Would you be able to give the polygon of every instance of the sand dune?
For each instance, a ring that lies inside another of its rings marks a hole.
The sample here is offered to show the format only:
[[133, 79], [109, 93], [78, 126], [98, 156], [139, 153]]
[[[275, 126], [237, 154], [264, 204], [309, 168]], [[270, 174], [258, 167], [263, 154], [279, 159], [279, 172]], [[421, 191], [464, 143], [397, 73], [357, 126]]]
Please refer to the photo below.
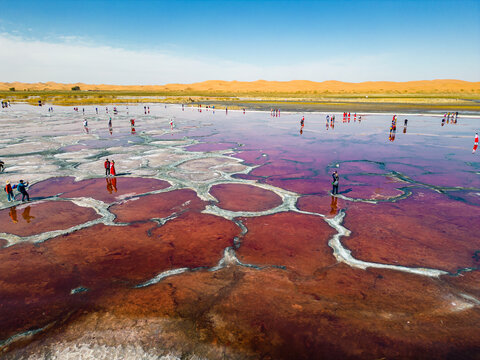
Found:
[[208, 92], [249, 93], [255, 92], [310, 93], [323, 93], [327, 91], [334, 93], [467, 93], [480, 93], [480, 82], [473, 82], [447, 79], [443, 80], [432, 80], [399, 82], [373, 81], [358, 83], [352, 83], [337, 81], [316, 82], [304, 80], [282, 81], [269, 81], [261, 80], [250, 82], [231, 81], [211, 80], [197, 83], [187, 84], [143, 85], [119, 85], [74, 83], [68, 84], [49, 82], [41, 83], [0, 82], [0, 90], [7, 90], [13, 87], [18, 91], [29, 90], [37, 91], [42, 90], [70, 90], [74, 86], [79, 86], [81, 90], [128, 91], [178, 91], [193, 92], [197, 91]]

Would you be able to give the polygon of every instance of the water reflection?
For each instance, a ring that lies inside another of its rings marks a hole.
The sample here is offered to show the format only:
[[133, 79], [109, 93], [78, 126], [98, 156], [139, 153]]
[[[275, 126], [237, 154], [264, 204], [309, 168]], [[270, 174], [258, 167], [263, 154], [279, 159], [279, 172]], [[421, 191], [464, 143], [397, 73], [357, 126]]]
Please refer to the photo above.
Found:
[[34, 219], [35, 217], [30, 215], [31, 206], [27, 206], [24, 210], [22, 214], [22, 216], [27, 223], [30, 223], [31, 219]]
[[338, 198], [335, 196], [331, 196], [331, 206], [330, 215], [335, 216], [337, 213], [338, 206], [337, 205]]
[[[22, 216], [24, 220], [28, 223], [30, 223], [32, 219], [36, 218], [35, 217], [30, 215], [31, 207], [32, 206], [28, 206], [26, 207], [25, 207], [22, 213]], [[12, 206], [9, 211], [9, 215], [13, 223], [18, 223], [18, 218], [17, 213], [16, 206]]]
[[114, 178], [106, 178], [106, 187], [107, 191], [111, 194], [118, 191], [117, 186], [117, 178], [113, 177]]

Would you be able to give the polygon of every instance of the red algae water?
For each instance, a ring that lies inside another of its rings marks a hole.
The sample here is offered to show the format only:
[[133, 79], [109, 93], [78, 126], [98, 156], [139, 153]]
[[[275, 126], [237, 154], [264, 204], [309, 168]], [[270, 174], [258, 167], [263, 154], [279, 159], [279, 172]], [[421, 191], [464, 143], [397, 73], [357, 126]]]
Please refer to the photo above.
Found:
[[[0, 355], [4, 359], [32, 358], [217, 359], [297, 359], [448, 358], [477, 359], [480, 352], [480, 239], [480, 160], [471, 151], [480, 116], [460, 114], [457, 121], [443, 122], [437, 114], [398, 115], [397, 131], [390, 131], [393, 114], [363, 114], [349, 121], [336, 114], [336, 122], [326, 121], [326, 113], [285, 113], [273, 118], [269, 112], [220, 110], [153, 104], [146, 115], [143, 106], [118, 106], [117, 114], [86, 105], [84, 114], [65, 107], [55, 107], [52, 113], [41, 107], [16, 105], [0, 111], [0, 158], [7, 165], [0, 180], [15, 185], [22, 179], [29, 182], [30, 201], [23, 201], [15, 188], [15, 201], [8, 202], [4, 191], [0, 201]], [[105, 159], [115, 160], [116, 176], [105, 174]], [[332, 172], [339, 173], [338, 195], [332, 195]]]

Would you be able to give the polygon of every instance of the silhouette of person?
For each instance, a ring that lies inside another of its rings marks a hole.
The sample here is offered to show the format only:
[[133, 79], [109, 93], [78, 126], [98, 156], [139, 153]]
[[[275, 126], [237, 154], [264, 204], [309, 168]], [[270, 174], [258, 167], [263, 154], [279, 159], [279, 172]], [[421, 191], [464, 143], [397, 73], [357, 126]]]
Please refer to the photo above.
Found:
[[32, 219], [36, 218], [34, 216], [30, 216], [30, 212], [31, 208], [30, 206], [27, 206], [24, 210], [22, 214], [22, 216], [28, 224], [31, 220]]

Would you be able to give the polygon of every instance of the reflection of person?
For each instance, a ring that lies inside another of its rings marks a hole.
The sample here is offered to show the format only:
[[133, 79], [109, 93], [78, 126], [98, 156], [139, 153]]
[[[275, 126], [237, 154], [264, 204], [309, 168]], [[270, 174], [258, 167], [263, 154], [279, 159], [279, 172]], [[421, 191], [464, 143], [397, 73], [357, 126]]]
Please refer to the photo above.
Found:
[[30, 224], [30, 220], [35, 218], [36, 217], [30, 216], [30, 212], [31, 208], [30, 206], [27, 206], [24, 210], [22, 214], [22, 216], [28, 224], [29, 222]]
[[15, 200], [13, 191], [12, 187], [10, 183], [10, 181], [6, 181], [6, 185], [4, 189], [7, 194], [7, 200], [10, 202]]
[[111, 183], [114, 191], [115, 192], [119, 191], [117, 189], [117, 178], [115, 177], [111, 179]]
[[333, 180], [332, 183], [333, 188], [332, 191], [332, 195], [338, 194], [339, 176], [336, 170], [335, 170], [332, 175]]
[[18, 191], [22, 194], [22, 202], [25, 201], [25, 196], [27, 199], [27, 201], [30, 201], [29, 195], [26, 190], [27, 186], [28, 188], [29, 183], [27, 181], [26, 183], [22, 180], [20, 180], [20, 182], [17, 186]]
[[14, 206], [10, 208], [9, 215], [14, 223], [18, 223], [16, 208], [15, 206]]
[[106, 180], [107, 185], [106, 186], [107, 191], [111, 194], [112, 194], [112, 189], [113, 191], [111, 179], [107, 177]]
[[336, 215], [337, 213], [337, 199], [338, 201], [337, 197], [333, 196], [331, 198], [331, 209], [330, 214], [332, 215]]
[[110, 162], [107, 157], [104, 163], [105, 171], [105, 175], [108, 176], [110, 175]]
[[112, 160], [110, 166], [110, 175], [112, 176], [116, 176], [115, 164], [114, 160]]

